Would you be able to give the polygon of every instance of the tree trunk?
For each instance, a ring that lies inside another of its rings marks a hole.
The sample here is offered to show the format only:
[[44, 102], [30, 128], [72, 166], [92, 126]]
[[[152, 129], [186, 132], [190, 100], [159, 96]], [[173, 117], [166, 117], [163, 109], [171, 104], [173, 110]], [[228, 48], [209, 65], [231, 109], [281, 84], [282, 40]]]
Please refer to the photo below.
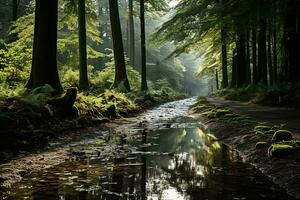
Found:
[[19, 0], [12, 0], [12, 21], [16, 21], [18, 18], [18, 10]]
[[80, 89], [82, 89], [84, 90], [89, 88], [88, 78], [87, 69], [87, 56], [86, 37], [86, 19], [85, 4], [85, 0], [78, 0], [78, 14], [79, 34], [79, 54], [80, 74]]
[[227, 88], [228, 86], [228, 71], [227, 67], [228, 69], [227, 62], [227, 50], [226, 37], [226, 33], [224, 29], [224, 27], [222, 27], [221, 32], [222, 51], [222, 88]]
[[32, 66], [29, 80], [26, 85], [27, 88], [31, 89], [48, 84], [52, 86], [58, 92], [62, 92], [62, 87], [59, 78], [57, 67], [57, 62], [56, 58], [57, 54], [57, 29], [58, 7], [58, 0], [44, 1], [46, 0], [36, 0], [35, 17], [34, 39], [33, 48]]
[[118, 87], [123, 85], [127, 91], [130, 91], [130, 87], [129, 82], [127, 76], [125, 60], [124, 55], [124, 49], [123, 45], [121, 28], [119, 15], [118, 4], [118, 0], [109, 0], [110, 19], [111, 25], [111, 29], [113, 44], [114, 59], [115, 65], [115, 74], [114, 87]]
[[232, 55], [232, 73], [231, 84], [231, 88], [236, 88], [237, 86], [237, 58], [236, 51], [234, 48]]
[[129, 37], [128, 42], [129, 40], [128, 45], [129, 61], [131, 66], [134, 67], [135, 67], [135, 49], [134, 26], [133, 8], [133, 0], [129, 0], [129, 5], [128, 22], [128, 39]]
[[300, 79], [299, 75], [300, 73], [300, 59], [299, 55], [300, 49], [300, 28], [298, 27], [300, 24], [299, 4], [300, 4], [298, 0], [287, 0], [287, 7], [284, 25], [284, 36], [285, 50], [285, 54], [287, 59], [288, 75], [288, 81], [289, 81], [294, 84], [298, 82]]
[[219, 70], [215, 69], [215, 76], [216, 86], [216, 90], [219, 90], [219, 82], [218, 71]]
[[258, 81], [258, 77], [257, 60], [257, 49], [256, 44], [257, 46], [256, 35], [256, 30], [254, 27], [252, 30], [252, 68], [253, 74], [252, 72], [253, 78], [253, 84], [256, 85], [257, 85]]
[[277, 54], [277, 35], [276, 20], [276, 14], [274, 17], [274, 23], [273, 38], [273, 61], [274, 77], [274, 83], [277, 84], [278, 80], [278, 72], [277, 65], [278, 67]]
[[237, 57], [237, 61], [236, 59], [237, 65], [237, 87], [242, 87], [245, 85], [246, 81], [246, 68], [245, 70], [246, 62], [246, 57], [245, 40], [245, 35], [243, 31], [238, 31], [237, 42], [236, 40]]
[[246, 36], [246, 69], [244, 70], [246, 70], [245, 74], [246, 72], [245, 76], [246, 74], [246, 79], [245, 81], [246, 85], [252, 84], [251, 83], [251, 74], [250, 59], [250, 32], [248, 29]]
[[266, 21], [265, 17], [260, 16], [260, 26], [258, 44], [258, 80], [265, 85], [267, 85], [267, 64], [266, 45]]
[[269, 76], [269, 80], [271, 87], [274, 83], [274, 74], [273, 65], [272, 61], [273, 63], [272, 54], [272, 46], [271, 42], [272, 34], [272, 27], [271, 23], [269, 23], [269, 27], [268, 40], [268, 62]]
[[140, 0], [140, 12], [141, 36], [141, 91], [145, 91], [148, 90], [147, 82], [146, 63], [146, 43], [145, 26], [145, 13], [144, 0]]

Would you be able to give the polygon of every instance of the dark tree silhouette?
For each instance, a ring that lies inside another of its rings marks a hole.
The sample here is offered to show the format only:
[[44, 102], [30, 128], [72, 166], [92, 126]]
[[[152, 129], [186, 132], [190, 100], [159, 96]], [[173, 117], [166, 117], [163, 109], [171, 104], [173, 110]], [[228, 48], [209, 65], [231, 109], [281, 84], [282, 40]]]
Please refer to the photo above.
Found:
[[80, 88], [83, 89], [88, 89], [89, 87], [87, 69], [87, 56], [86, 37], [86, 17], [85, 4], [85, 0], [78, 0], [78, 14], [79, 34], [79, 52], [80, 72]]
[[48, 84], [52, 86], [58, 92], [62, 92], [62, 87], [59, 78], [57, 67], [57, 62], [56, 58], [57, 52], [57, 32], [58, 4], [58, 0], [44, 1], [46, 0], [36, 0], [35, 17], [34, 39], [33, 48], [32, 66], [29, 80], [26, 85], [27, 88], [31, 89]]
[[141, 33], [141, 90], [144, 91], [148, 90], [147, 80], [146, 63], [146, 46], [145, 24], [145, 4], [144, 0], [140, 0], [140, 15]]
[[117, 87], [123, 84], [126, 90], [130, 92], [130, 87], [129, 82], [127, 76], [125, 61], [124, 54], [124, 50], [123, 45], [121, 28], [119, 14], [118, 5], [118, 1], [116, 0], [109, 0], [110, 17], [113, 46], [114, 57], [115, 67], [115, 76], [114, 87]]

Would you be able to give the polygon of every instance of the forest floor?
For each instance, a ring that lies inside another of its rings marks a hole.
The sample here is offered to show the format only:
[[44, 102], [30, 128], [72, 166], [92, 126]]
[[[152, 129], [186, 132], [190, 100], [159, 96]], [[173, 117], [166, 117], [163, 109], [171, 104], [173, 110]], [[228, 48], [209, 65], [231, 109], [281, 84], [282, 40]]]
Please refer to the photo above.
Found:
[[[0, 164], [16, 158], [48, 148], [50, 143], [55, 144], [66, 144], [71, 141], [79, 140], [91, 133], [97, 130], [108, 130], [107, 123], [111, 124], [116, 122], [118, 124], [126, 122], [126, 118], [137, 116], [144, 111], [152, 107], [165, 102], [183, 98], [185, 96], [176, 96], [169, 97], [165, 94], [164, 97], [151, 95], [147, 94], [139, 96], [134, 100], [129, 98], [123, 94], [112, 91], [107, 91], [99, 96], [89, 96], [78, 94], [75, 103], [71, 111], [75, 110], [76, 114], [71, 117], [62, 105], [62, 109], [53, 108], [46, 100], [51, 99], [47, 93], [37, 94], [33, 93], [26, 96], [8, 98], [0, 101]], [[39, 104], [34, 104], [31, 102], [39, 102]]]
[[[296, 198], [300, 199], [300, 164], [300, 142], [295, 138], [299, 136], [299, 111], [287, 108], [275, 108], [244, 103], [229, 101], [213, 98], [201, 98], [191, 109], [191, 115], [199, 121], [202, 122], [209, 132], [213, 134], [221, 141], [238, 151], [243, 160], [253, 165], [260, 170], [276, 184], [285, 189], [288, 193]], [[283, 129], [287, 129], [293, 132], [294, 139], [290, 139], [290, 141], [274, 141], [274, 133]], [[286, 124], [286, 126], [282, 126], [279, 124]]]
[[233, 111], [239, 114], [245, 115], [254, 119], [261, 122], [267, 122], [276, 125], [281, 124], [285, 124], [285, 128], [291, 131], [296, 139], [300, 139], [300, 109], [291, 108], [283, 107], [278, 107], [264, 106], [251, 103], [247, 102], [241, 102], [228, 100], [224, 100], [220, 98], [207, 97], [207, 100], [212, 104], [216, 106], [220, 106], [231, 109]]

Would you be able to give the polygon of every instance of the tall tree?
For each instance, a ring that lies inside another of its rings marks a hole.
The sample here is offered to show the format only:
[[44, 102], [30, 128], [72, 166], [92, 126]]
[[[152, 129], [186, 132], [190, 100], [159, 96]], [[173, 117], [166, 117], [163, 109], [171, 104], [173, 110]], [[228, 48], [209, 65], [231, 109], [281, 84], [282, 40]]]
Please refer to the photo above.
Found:
[[110, 20], [111, 24], [111, 28], [113, 44], [114, 59], [115, 65], [115, 74], [114, 87], [117, 87], [123, 84], [126, 90], [130, 92], [130, 87], [127, 75], [124, 54], [124, 49], [123, 45], [121, 28], [119, 14], [118, 4], [118, 0], [109, 0]]
[[267, 76], [267, 57], [266, 38], [266, 17], [264, 12], [263, 14], [263, 8], [265, 4], [264, 0], [262, 0], [259, 5], [260, 5], [259, 16], [259, 24], [258, 43], [258, 80], [265, 85], [267, 85], [268, 81]]
[[32, 66], [29, 80], [26, 85], [27, 88], [31, 89], [48, 84], [52, 86], [57, 92], [62, 92], [62, 87], [59, 78], [57, 67], [57, 62], [56, 58], [57, 54], [57, 29], [58, 7], [58, 0], [44, 1], [46, 0], [36, 0], [35, 13], [34, 41], [33, 45], [33, 49]]
[[257, 44], [256, 29], [254, 26], [252, 29], [252, 80], [254, 85], [256, 85], [258, 82], [258, 77], [257, 60]]
[[141, 34], [141, 90], [144, 91], [148, 90], [147, 80], [146, 63], [146, 43], [145, 26], [145, 4], [144, 0], [140, 0], [140, 16]]
[[128, 3], [129, 10], [128, 15], [128, 47], [129, 61], [131, 66], [134, 67], [135, 65], [135, 36], [134, 25], [133, 8], [133, 0], [129, 0]]
[[18, 12], [19, 0], [13, 0], [12, 3], [12, 12], [13, 10], [12, 15], [12, 21], [16, 21], [18, 17]]
[[300, 16], [299, 12], [300, 6], [300, 2], [297, 0], [286, 0], [286, 10], [284, 22], [284, 35], [285, 53], [287, 61], [288, 73], [288, 80], [293, 83], [295, 84], [296, 83], [300, 80], [299, 76], [300, 72], [300, 60], [299, 56], [300, 48]]
[[227, 60], [227, 50], [226, 37], [226, 33], [224, 27], [222, 27], [221, 30], [221, 34], [222, 50], [222, 88], [224, 88], [228, 87], [228, 77]]
[[79, 51], [80, 75], [80, 88], [83, 89], [88, 89], [89, 87], [87, 69], [87, 56], [86, 37], [86, 17], [85, 4], [85, 0], [78, 0], [78, 12], [79, 36]]

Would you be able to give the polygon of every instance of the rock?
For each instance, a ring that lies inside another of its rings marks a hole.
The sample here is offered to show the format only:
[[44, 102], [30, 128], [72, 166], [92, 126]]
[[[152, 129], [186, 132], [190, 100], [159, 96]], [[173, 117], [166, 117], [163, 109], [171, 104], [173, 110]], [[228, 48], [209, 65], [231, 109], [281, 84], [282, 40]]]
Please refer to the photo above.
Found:
[[275, 132], [273, 136], [272, 140], [277, 142], [284, 141], [291, 141], [293, 138], [292, 133], [290, 131], [286, 130], [279, 130]]
[[255, 146], [256, 149], [262, 149], [267, 147], [268, 145], [268, 143], [266, 142], [257, 142]]
[[116, 106], [113, 104], [111, 105], [106, 109], [109, 116], [112, 117], [117, 117], [117, 115]]
[[268, 152], [269, 157], [273, 157], [280, 158], [285, 157], [294, 153], [295, 152], [295, 148], [292, 146], [284, 144], [273, 144], [269, 147]]

